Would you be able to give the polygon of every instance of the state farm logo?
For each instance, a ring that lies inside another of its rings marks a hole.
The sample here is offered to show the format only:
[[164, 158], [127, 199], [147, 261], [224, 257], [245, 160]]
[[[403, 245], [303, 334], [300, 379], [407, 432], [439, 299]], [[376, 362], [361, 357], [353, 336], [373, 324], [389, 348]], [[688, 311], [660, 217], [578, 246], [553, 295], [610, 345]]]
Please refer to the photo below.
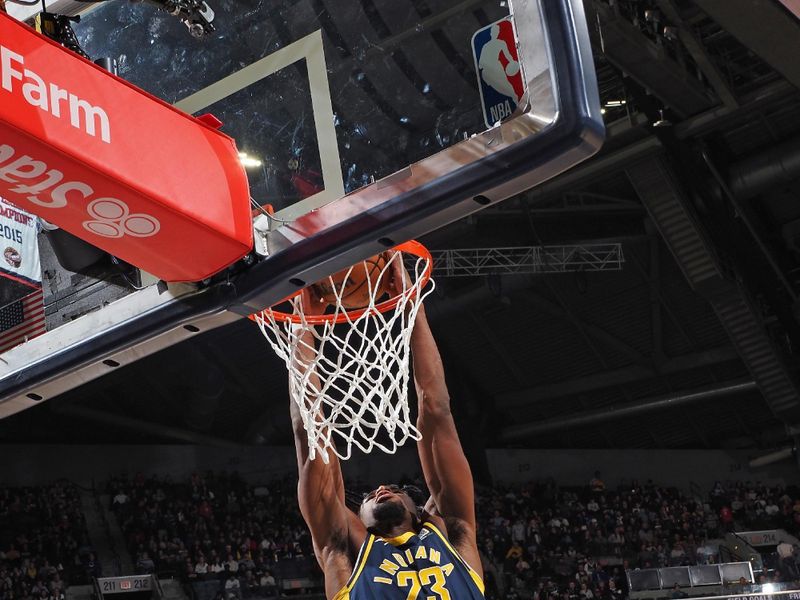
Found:
[[111, 124], [107, 113], [102, 107], [96, 106], [66, 89], [60, 87], [55, 83], [46, 81], [44, 77], [32, 70], [25, 67], [25, 57], [0, 44], [0, 90], [19, 96], [30, 105], [50, 114], [56, 118], [68, 121], [71, 126], [82, 131], [90, 137], [99, 137], [104, 143], [111, 143]]
[[155, 235], [160, 229], [160, 222], [154, 217], [142, 213], [130, 214], [129, 208], [123, 201], [110, 198], [103, 198], [91, 202], [87, 208], [87, 212], [95, 219], [83, 222], [83, 227], [94, 234], [110, 238], [120, 238], [126, 235], [134, 237], [149, 237]]
[[[0, 190], [9, 202], [19, 201], [21, 205], [26, 201], [36, 206], [48, 209], [62, 209], [74, 203], [88, 202], [86, 210], [90, 218], [82, 222], [83, 229], [91, 233], [105, 238], [118, 239], [127, 236], [141, 238], [154, 236], [162, 229], [159, 220], [151, 215], [143, 213], [132, 213], [127, 203], [119, 199], [105, 196], [98, 198], [94, 188], [85, 182], [71, 180], [61, 171], [50, 168], [45, 162], [26, 155], [19, 155], [13, 147], [7, 144], [0, 144]], [[39, 214], [34, 207], [32, 211]], [[48, 214], [47, 219], [53, 218]]]

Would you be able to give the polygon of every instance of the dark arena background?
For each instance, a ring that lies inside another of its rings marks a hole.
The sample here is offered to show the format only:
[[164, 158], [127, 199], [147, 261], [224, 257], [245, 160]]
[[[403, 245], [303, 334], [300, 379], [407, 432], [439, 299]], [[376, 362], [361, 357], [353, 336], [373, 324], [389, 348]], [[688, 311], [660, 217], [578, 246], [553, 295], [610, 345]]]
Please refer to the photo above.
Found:
[[[131, 264], [3, 201], [0, 272], [0, 508], [0, 600], [209, 600], [324, 599], [323, 577], [298, 505], [296, 463], [285, 366], [246, 315], [256, 296], [252, 273], [289, 285], [289, 266], [269, 272], [271, 245], [295, 248], [290, 224], [335, 201], [413, 181], [417, 200], [435, 186], [413, 180], [439, 153], [492, 136], [521, 110], [502, 103], [488, 111], [472, 51], [473, 35], [523, 9], [567, 7], [585, 21], [587, 94], [599, 93], [599, 105], [584, 107], [578, 144], [554, 151], [555, 143], [516, 160], [536, 166], [535, 178], [506, 194], [499, 178], [482, 191], [471, 178], [468, 210], [457, 203], [420, 207], [426, 227], [369, 208], [360, 217], [393, 230], [386, 247], [412, 231], [432, 252], [436, 287], [424, 304], [442, 356], [457, 429], [476, 482], [477, 541], [489, 600], [660, 600], [667, 599], [800, 600], [800, 39], [800, 0], [461, 0], [170, 0], [46, 1], [0, 0], [0, 11], [117, 73], [119, 77], [190, 114], [214, 113], [242, 153], [257, 221], [274, 208], [264, 245], [203, 282], [169, 284]], [[356, 497], [382, 483], [423, 483], [414, 443], [394, 454], [356, 452], [343, 465], [347, 494]], [[578, 102], [549, 69], [561, 59], [542, 50], [527, 62], [529, 93], [541, 123], [557, 122], [559, 102]], [[216, 297], [224, 317], [205, 328], [208, 311], [176, 313], [168, 325], [131, 326], [165, 306], [167, 296], [193, 309]], [[358, 236], [362, 223], [328, 238], [366, 259], [377, 250]], [[479, 167], [510, 172], [519, 166], [489, 149]], [[185, 156], [164, 160], [164, 171], [195, 178]], [[285, 64], [269, 61], [299, 40], [305, 44]], [[99, 335], [121, 324], [136, 344]], [[40, 265], [23, 277], [29, 256], [14, 244], [34, 250]], [[133, 122], [159, 145], [170, 134]], [[343, 257], [327, 250], [314, 259], [322, 266]], [[185, 245], [200, 257], [206, 250], [187, 238]], [[560, 43], [551, 22], [547, 42]], [[271, 303], [288, 294], [275, 287]]]

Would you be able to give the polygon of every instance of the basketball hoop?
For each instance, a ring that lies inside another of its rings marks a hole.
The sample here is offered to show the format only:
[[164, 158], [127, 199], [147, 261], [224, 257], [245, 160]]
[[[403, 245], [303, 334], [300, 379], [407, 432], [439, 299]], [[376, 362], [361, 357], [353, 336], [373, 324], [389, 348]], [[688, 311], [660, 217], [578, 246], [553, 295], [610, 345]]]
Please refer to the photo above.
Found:
[[[317, 315], [305, 315], [300, 291], [285, 301], [291, 305], [291, 312], [270, 308], [252, 316], [277, 355], [284, 360], [288, 370], [290, 396], [299, 408], [307, 436], [311, 460], [319, 452], [324, 462], [328, 464], [330, 450], [342, 460], [348, 460], [354, 446], [368, 454], [374, 447], [391, 454], [409, 439], [420, 440], [420, 433], [411, 422], [408, 398], [410, 339], [417, 313], [422, 301], [434, 288], [431, 278], [433, 263], [429, 250], [414, 240], [398, 246], [376, 274], [370, 273], [363, 282], [369, 287], [367, 306], [347, 308], [346, 284], [355, 266], [347, 270], [340, 283], [329, 277], [332, 313]], [[407, 263], [409, 277], [394, 286], [395, 295], [382, 301], [397, 265], [405, 256], [414, 261]], [[313, 348], [309, 343], [309, 333], [313, 338]]]

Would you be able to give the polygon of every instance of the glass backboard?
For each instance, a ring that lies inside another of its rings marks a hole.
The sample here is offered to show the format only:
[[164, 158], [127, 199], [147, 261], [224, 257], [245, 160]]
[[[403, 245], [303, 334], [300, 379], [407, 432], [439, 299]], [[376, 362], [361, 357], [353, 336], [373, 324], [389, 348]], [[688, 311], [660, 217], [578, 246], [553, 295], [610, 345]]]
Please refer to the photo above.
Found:
[[[215, 32], [195, 39], [178, 20], [146, 3], [106, 2], [85, 11], [75, 29], [82, 47], [92, 58], [111, 57], [117, 61], [120, 77], [192, 114], [214, 113], [242, 152], [254, 203], [255, 246], [251, 255], [213, 279], [195, 284], [170, 284], [143, 277], [141, 290], [115, 288], [112, 301], [97, 299], [99, 306], [61, 316], [67, 301], [45, 281], [45, 306], [51, 298], [47, 333], [5, 352], [0, 363], [0, 414], [11, 414], [210, 328], [222, 326], [274, 303], [306, 285], [408, 239], [417, 237], [545, 181], [597, 152], [604, 136], [582, 0], [262, 0], [209, 0]], [[164, 169], [178, 169], [191, 177], [193, 166], [178, 156]], [[169, 131], [153, 131], [154, 144]], [[276, 212], [273, 219], [264, 214], [266, 204]]]

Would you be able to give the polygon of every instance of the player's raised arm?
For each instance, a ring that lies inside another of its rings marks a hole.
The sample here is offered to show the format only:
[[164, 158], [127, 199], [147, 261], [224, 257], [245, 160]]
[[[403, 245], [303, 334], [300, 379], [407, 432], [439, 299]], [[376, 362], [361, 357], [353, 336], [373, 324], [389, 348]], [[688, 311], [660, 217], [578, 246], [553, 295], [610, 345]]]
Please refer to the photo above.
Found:
[[[335, 453], [330, 452], [328, 465], [319, 456], [314, 460], [310, 459], [307, 435], [299, 409], [294, 401], [290, 399], [290, 408], [298, 465], [298, 499], [301, 512], [310, 530], [316, 557], [325, 574], [326, 588], [329, 597], [338, 592], [347, 580], [352, 569], [351, 548], [360, 546], [367, 534], [362, 522], [345, 506], [344, 484], [339, 460]], [[314, 338], [311, 332], [306, 332], [300, 339], [293, 358], [300, 372], [313, 367], [316, 351]], [[312, 290], [303, 290], [303, 300], [306, 315], [325, 310]], [[318, 377], [312, 372], [309, 376], [309, 385], [319, 388]]]
[[[418, 400], [418, 417], [417, 426], [423, 437], [417, 445], [425, 479], [431, 493], [435, 511], [444, 518], [448, 526], [448, 534], [452, 543], [476, 572], [481, 573], [481, 564], [477, 549], [473, 481], [471, 471], [460, 442], [450, 408], [450, 397], [446, 386], [442, 361], [426, 317], [424, 306], [420, 306], [411, 339], [414, 377]], [[401, 265], [397, 265], [394, 278], [407, 277]]]

